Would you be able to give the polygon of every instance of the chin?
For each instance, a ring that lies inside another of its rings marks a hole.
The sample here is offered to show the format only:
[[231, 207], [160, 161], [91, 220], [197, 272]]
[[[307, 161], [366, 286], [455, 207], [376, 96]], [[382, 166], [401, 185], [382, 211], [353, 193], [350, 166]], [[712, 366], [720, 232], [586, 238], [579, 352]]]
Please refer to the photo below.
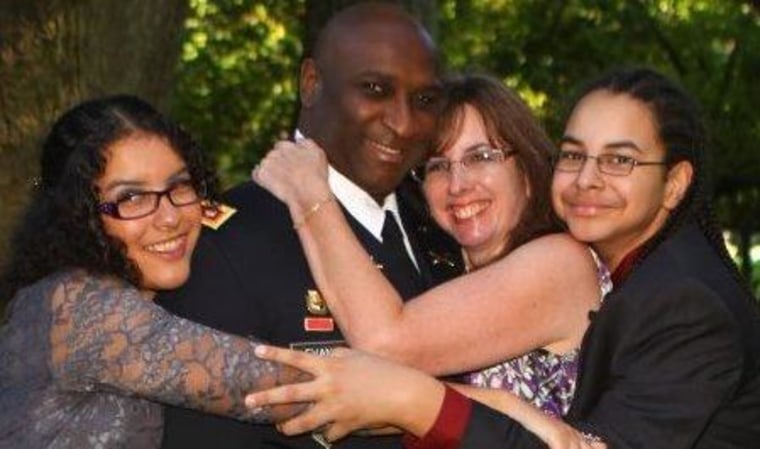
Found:
[[146, 276], [144, 280], [144, 287], [148, 289], [156, 291], [177, 289], [185, 283], [189, 277], [189, 269], [185, 270], [165, 270], [158, 276]]
[[470, 235], [466, 236], [462, 236], [455, 238], [464, 251], [469, 252], [477, 252], [483, 249], [489, 247], [494, 246], [493, 239], [486, 238], [483, 236], [473, 236]]
[[603, 237], [603, 233], [599, 230], [595, 229], [595, 227], [587, 224], [578, 224], [568, 223], [568, 229], [573, 238], [582, 242], [587, 243], [592, 243], [599, 240]]

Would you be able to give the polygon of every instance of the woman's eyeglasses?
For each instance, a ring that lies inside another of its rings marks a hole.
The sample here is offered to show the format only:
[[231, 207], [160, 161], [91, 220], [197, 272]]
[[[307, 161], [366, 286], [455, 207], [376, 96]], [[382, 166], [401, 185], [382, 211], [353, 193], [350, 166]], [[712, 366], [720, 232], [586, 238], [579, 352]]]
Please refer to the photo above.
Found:
[[162, 197], [166, 196], [174, 207], [181, 207], [200, 202], [204, 196], [203, 192], [199, 192], [190, 180], [174, 183], [165, 190], [157, 191], [130, 191], [126, 193], [114, 202], [103, 202], [98, 205], [98, 211], [117, 219], [128, 220], [141, 218], [149, 215], [157, 210]]
[[459, 165], [461, 169], [469, 173], [476, 173], [481, 172], [494, 164], [503, 162], [509, 157], [516, 153], [517, 150], [493, 148], [486, 146], [481, 146], [476, 150], [468, 152], [459, 160], [452, 160], [445, 157], [431, 157], [422, 167], [412, 170], [412, 176], [419, 181], [423, 182], [433, 182], [448, 179], [454, 166]]

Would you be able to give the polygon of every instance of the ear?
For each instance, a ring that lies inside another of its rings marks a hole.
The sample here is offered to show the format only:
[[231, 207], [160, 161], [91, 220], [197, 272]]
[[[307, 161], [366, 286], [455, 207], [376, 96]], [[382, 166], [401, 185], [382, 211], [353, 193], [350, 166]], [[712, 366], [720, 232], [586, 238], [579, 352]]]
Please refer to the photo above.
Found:
[[685, 195], [692, 181], [693, 173], [693, 165], [688, 161], [681, 161], [670, 168], [667, 174], [663, 207], [668, 210], [672, 210], [676, 208]]
[[301, 63], [299, 87], [301, 103], [302, 107], [307, 108], [311, 107], [316, 101], [321, 90], [321, 78], [315, 60], [311, 58], [307, 58]]

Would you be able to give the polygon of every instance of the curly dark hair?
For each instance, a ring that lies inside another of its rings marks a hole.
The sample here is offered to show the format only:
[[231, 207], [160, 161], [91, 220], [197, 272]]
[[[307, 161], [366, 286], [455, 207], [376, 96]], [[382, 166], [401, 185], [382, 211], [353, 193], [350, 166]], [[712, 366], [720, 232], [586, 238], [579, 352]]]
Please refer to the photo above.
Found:
[[694, 170], [692, 181], [684, 197], [660, 230], [645, 243], [633, 265], [638, 265], [663, 241], [678, 230], [687, 222], [692, 221], [697, 223], [710, 244], [739, 283], [747, 286], [727, 250], [713, 207], [710, 182], [706, 165], [706, 133], [698, 103], [681, 87], [664, 75], [650, 68], [623, 68], [614, 70], [593, 81], [582, 88], [573, 103], [575, 105], [586, 96], [596, 91], [605, 90], [615, 94], [624, 94], [644, 104], [651, 112], [658, 128], [658, 135], [666, 150], [666, 161], [669, 169], [682, 160], [690, 162]]
[[465, 106], [472, 106], [482, 117], [490, 144], [497, 148], [507, 145], [516, 151], [514, 157], [520, 172], [524, 175], [530, 192], [520, 217], [510, 234], [510, 240], [502, 255], [531, 240], [547, 234], [565, 231], [564, 225], [554, 212], [551, 202], [551, 183], [552, 167], [551, 158], [554, 151], [554, 146], [543, 128], [527, 105], [515, 93], [496, 78], [485, 74], [464, 74], [451, 77], [445, 81], [446, 102], [439, 117], [438, 128], [434, 144], [435, 152], [439, 154], [448, 149], [461, 130]]
[[119, 277], [139, 286], [141, 275], [138, 268], [126, 255], [126, 248], [122, 242], [106, 234], [97, 206], [99, 202], [95, 181], [103, 174], [106, 163], [105, 150], [118, 141], [136, 133], [146, 134], [164, 138], [186, 164], [196, 189], [211, 201], [216, 198], [217, 182], [213, 172], [206, 164], [202, 150], [183, 129], [140, 98], [128, 95], [117, 95], [82, 102], [64, 113], [53, 125], [43, 145], [41, 160], [41, 177], [26, 213], [13, 236], [10, 265], [3, 276], [0, 291], [8, 300], [21, 288], [61, 269], [80, 268], [95, 273]]

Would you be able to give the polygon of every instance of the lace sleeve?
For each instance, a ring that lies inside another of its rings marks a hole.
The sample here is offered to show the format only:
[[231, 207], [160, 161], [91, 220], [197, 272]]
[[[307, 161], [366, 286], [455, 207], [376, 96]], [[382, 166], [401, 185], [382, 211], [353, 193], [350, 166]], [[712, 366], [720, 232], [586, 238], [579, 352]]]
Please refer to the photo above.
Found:
[[306, 380], [308, 375], [291, 368], [258, 359], [254, 354], [256, 342], [222, 333], [196, 323], [172, 315], [142, 296], [137, 290], [120, 281], [93, 277], [84, 273], [74, 273], [57, 284], [52, 292], [53, 323], [51, 332], [52, 372], [64, 388], [89, 391], [117, 391], [122, 394], [139, 396], [160, 402], [192, 408], [207, 412], [260, 423], [277, 421], [298, 411], [304, 406], [268, 408], [250, 411], [243, 404], [244, 394], [280, 384]]

